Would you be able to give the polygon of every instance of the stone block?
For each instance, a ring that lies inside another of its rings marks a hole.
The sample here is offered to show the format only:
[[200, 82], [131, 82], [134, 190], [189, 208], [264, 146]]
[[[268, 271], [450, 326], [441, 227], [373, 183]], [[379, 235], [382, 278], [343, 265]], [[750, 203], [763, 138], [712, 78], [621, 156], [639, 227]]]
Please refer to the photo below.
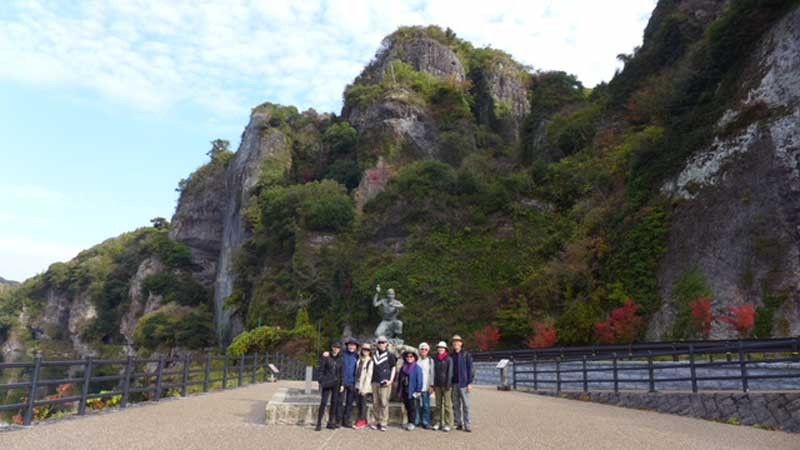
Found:
[[[291, 425], [312, 426], [316, 423], [320, 400], [320, 395], [318, 391], [314, 391], [309, 395], [304, 394], [302, 389], [284, 388], [275, 393], [266, 406], [265, 424], [270, 425]], [[404, 408], [401, 403], [391, 402], [389, 408], [389, 425], [404, 425], [406, 416]], [[368, 416], [371, 423], [374, 419], [371, 401], [368, 406]], [[322, 420], [323, 425], [327, 423], [328, 412], [327, 407]], [[353, 422], [355, 422], [356, 411], [354, 410]]]

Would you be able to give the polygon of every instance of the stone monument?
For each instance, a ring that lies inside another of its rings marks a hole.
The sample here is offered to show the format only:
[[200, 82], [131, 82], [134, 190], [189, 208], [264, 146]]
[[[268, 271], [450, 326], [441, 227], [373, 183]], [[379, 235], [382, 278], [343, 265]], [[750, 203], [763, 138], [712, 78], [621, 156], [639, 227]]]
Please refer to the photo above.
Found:
[[381, 289], [380, 285], [377, 285], [375, 294], [373, 298], [373, 306], [379, 309], [382, 319], [375, 331], [375, 337], [385, 336], [391, 345], [398, 346], [404, 345], [401, 337], [403, 330], [403, 322], [397, 318], [400, 311], [404, 306], [396, 297], [395, 290], [390, 288], [386, 291], [387, 296], [380, 299]]

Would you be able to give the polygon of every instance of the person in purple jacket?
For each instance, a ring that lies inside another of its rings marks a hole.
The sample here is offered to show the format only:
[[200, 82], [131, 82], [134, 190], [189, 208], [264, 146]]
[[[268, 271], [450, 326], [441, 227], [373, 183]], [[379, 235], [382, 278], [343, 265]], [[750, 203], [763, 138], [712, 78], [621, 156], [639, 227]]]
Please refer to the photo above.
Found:
[[470, 395], [474, 378], [473, 364], [471, 355], [467, 351], [463, 349], [463, 339], [458, 335], [454, 335], [451, 340], [453, 351], [451, 355], [453, 366], [453, 401], [455, 421], [458, 430], [463, 430], [467, 432], [472, 432], [471, 413], [471, 404]]
[[403, 401], [407, 414], [408, 421], [406, 427], [408, 431], [414, 430], [416, 418], [416, 400], [421, 396], [423, 388], [423, 374], [422, 369], [417, 363], [418, 358], [416, 353], [412, 351], [407, 351], [403, 353], [404, 364], [399, 372], [398, 385], [398, 395]]

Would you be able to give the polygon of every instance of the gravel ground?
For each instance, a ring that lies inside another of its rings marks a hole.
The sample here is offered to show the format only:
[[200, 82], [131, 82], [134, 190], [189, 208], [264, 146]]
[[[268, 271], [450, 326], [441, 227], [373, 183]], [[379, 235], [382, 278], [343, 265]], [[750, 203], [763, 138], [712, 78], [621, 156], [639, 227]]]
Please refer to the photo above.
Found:
[[395, 427], [386, 432], [343, 430], [316, 432], [312, 429], [296, 426], [263, 426], [265, 404], [278, 388], [291, 384], [298, 387], [303, 383], [282, 383], [260, 384], [239, 389], [161, 402], [111, 413], [66, 420], [19, 430], [0, 433], [0, 449], [181, 449], [329, 449], [368, 450], [405, 448], [446, 449], [635, 449], [696, 450], [739, 449], [800, 450], [800, 437], [786, 433], [717, 423], [675, 416], [515, 392], [501, 392], [488, 388], [477, 388], [473, 395], [474, 433], [454, 432], [448, 434], [422, 430], [407, 432]]

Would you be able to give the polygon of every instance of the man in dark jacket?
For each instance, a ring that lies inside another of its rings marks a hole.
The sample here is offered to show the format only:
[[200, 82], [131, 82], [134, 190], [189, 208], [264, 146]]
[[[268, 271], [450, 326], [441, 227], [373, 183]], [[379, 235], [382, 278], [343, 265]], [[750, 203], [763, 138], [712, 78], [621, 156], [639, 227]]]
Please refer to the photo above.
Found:
[[437, 354], [433, 357], [434, 367], [434, 373], [432, 383], [436, 405], [434, 415], [434, 430], [441, 430], [445, 432], [449, 432], [453, 426], [453, 396], [452, 389], [453, 367], [452, 360], [449, 355], [447, 349], [447, 345], [443, 340], [437, 344]]
[[324, 353], [320, 360], [318, 381], [321, 394], [321, 400], [318, 412], [318, 416], [315, 431], [321, 431], [321, 424], [329, 398], [330, 400], [327, 429], [338, 429], [337, 419], [341, 406], [340, 393], [342, 389], [342, 379], [341, 346], [338, 342], [332, 345], [330, 354]]
[[[345, 350], [342, 359], [342, 367], [343, 373], [342, 377], [344, 392], [341, 394], [344, 400], [343, 417], [337, 416], [337, 423], [341, 423], [343, 427], [352, 428], [352, 412], [354, 403], [357, 397], [356, 384], [357, 386], [357, 369], [359, 358], [358, 352], [359, 348], [359, 343], [351, 337], [345, 341]], [[338, 422], [339, 418], [342, 422]]]
[[454, 335], [452, 339], [453, 352], [451, 356], [453, 365], [453, 395], [454, 413], [457, 429], [472, 432], [471, 415], [471, 403], [470, 396], [474, 375], [472, 359], [471, 355], [463, 349], [463, 339], [458, 335]]

